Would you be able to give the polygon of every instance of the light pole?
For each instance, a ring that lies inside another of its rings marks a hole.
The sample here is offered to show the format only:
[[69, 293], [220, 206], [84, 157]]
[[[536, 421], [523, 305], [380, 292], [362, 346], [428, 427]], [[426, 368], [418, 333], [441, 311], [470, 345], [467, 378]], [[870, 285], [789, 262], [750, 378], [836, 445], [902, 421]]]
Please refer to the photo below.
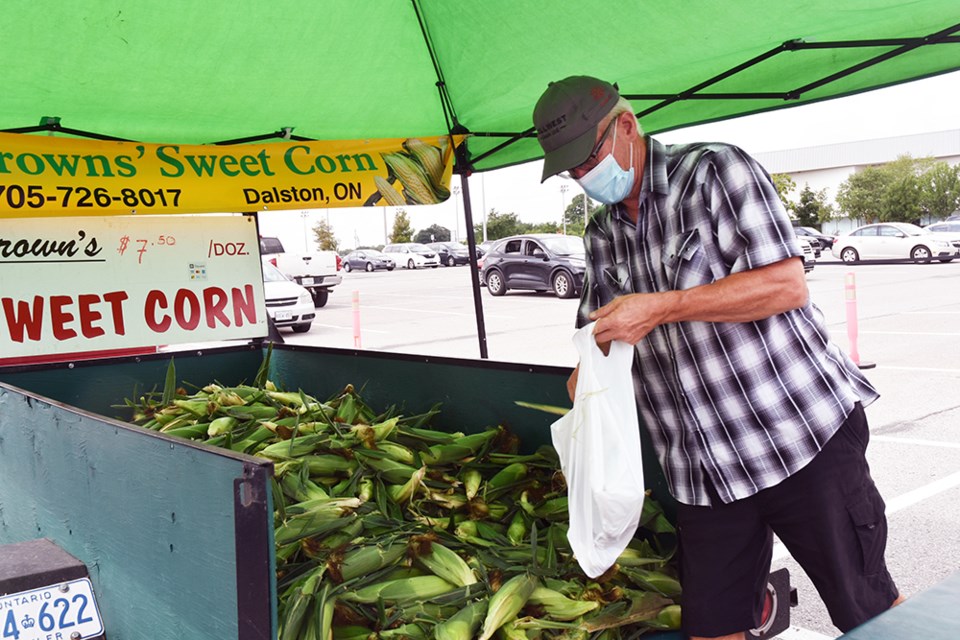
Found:
[[455, 205], [455, 237], [450, 239], [453, 241], [458, 241], [459, 231], [459, 195], [461, 190], [459, 185], [454, 185], [452, 189]]
[[308, 212], [303, 210], [300, 213], [301, 219], [302, 217], [304, 236], [304, 248], [305, 252], [309, 253], [308, 242], [307, 220], [308, 216]]
[[563, 227], [563, 232], [566, 236], [566, 214], [565, 216], [566, 202], [565, 195], [569, 188], [569, 185], [565, 184], [561, 184], [559, 189], [561, 194], [562, 204], [561, 214]]

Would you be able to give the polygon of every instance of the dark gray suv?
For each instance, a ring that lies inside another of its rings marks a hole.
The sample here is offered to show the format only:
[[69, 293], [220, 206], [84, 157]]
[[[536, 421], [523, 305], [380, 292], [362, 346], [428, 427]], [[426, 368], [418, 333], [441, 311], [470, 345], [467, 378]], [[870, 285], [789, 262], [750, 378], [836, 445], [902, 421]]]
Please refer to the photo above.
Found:
[[559, 298], [571, 298], [578, 295], [582, 287], [585, 268], [585, 251], [582, 237], [557, 234], [533, 234], [508, 237], [498, 242], [483, 258], [481, 281], [493, 296], [502, 296], [510, 289], [530, 290], [541, 292], [552, 290]]

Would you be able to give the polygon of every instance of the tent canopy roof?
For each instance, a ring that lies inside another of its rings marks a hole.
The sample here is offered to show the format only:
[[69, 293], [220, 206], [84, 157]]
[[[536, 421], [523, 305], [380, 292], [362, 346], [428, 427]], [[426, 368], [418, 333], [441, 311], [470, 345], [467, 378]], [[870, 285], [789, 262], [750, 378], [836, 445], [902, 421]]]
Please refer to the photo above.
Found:
[[273, 136], [288, 126], [295, 136], [311, 139], [402, 138], [443, 134], [456, 124], [475, 135], [468, 144], [478, 170], [491, 169], [540, 158], [541, 152], [531, 132], [531, 108], [549, 81], [575, 74], [590, 74], [618, 83], [622, 94], [630, 97], [645, 129], [652, 133], [756, 112], [822, 100], [960, 69], [960, 5], [954, 0], [748, 0], [681, 3], [644, 0], [553, 2], [406, 0], [359, 2], [352, 0], [234, 0], [142, 2], [127, 0], [34, 0], [9, 3], [0, 26], [0, 45], [6, 62], [0, 70], [0, 130], [22, 131], [48, 117], [59, 118], [63, 128], [140, 141], [191, 144]]

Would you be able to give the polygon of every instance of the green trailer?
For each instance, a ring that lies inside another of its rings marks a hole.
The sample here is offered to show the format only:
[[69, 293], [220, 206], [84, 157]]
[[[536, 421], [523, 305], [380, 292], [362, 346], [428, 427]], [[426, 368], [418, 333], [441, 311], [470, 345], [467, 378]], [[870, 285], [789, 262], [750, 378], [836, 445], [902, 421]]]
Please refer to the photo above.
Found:
[[[88, 565], [109, 640], [139, 639], [242, 640], [276, 638], [276, 589], [274, 575], [273, 510], [269, 488], [272, 462], [187, 441], [132, 426], [116, 418], [126, 412], [115, 405], [143, 391], [162, 387], [171, 354], [1, 369], [0, 380], [0, 545], [46, 537]], [[549, 440], [550, 415], [517, 406], [515, 400], [556, 405], [567, 404], [565, 384], [569, 368], [281, 345], [273, 346], [268, 377], [284, 387], [327, 398], [352, 382], [373, 406], [401, 405], [406, 413], [418, 413], [442, 402], [440, 429], [473, 431], [497, 424], [507, 425], [530, 451]], [[265, 357], [264, 347], [254, 344], [174, 354], [178, 380], [199, 385], [215, 380], [229, 385], [252, 381]], [[669, 510], [670, 501], [658, 463], [651, 457], [645, 461], [646, 483]], [[678, 634], [659, 634], [665, 640]]]

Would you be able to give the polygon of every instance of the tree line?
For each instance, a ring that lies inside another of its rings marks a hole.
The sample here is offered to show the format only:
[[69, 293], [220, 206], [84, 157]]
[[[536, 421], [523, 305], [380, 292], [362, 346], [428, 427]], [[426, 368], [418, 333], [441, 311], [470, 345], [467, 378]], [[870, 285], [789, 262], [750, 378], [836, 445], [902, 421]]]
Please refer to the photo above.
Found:
[[838, 186], [835, 207], [827, 202], [826, 189], [815, 191], [806, 184], [794, 201], [790, 196], [798, 185], [786, 174], [773, 174], [772, 179], [783, 204], [801, 226], [818, 226], [834, 218], [847, 217], [864, 223], [887, 222], [907, 222], [917, 224], [926, 221], [942, 219], [957, 211], [960, 206], [960, 165], [955, 166], [929, 157], [913, 158], [909, 155], [901, 155], [894, 161], [881, 165], [869, 166], [852, 174]]

